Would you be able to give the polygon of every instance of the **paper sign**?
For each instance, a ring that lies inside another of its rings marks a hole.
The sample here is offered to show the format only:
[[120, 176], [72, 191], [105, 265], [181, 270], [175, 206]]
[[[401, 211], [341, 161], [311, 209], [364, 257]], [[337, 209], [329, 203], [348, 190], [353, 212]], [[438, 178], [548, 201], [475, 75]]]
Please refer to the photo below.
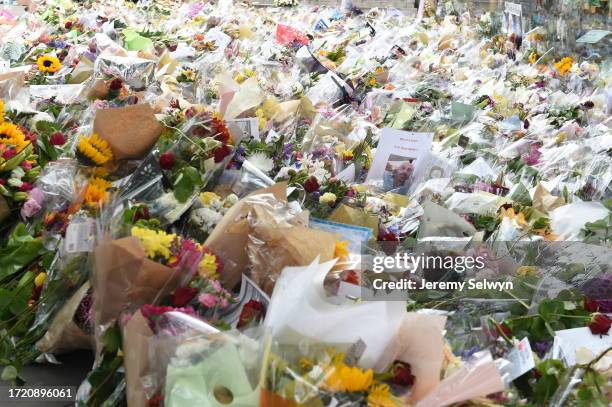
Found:
[[233, 119], [227, 120], [227, 125], [233, 140], [234, 140], [234, 144], [238, 144], [242, 139], [247, 138], [259, 139], [259, 118], [242, 118], [240, 119]]
[[342, 240], [347, 241], [349, 251], [356, 254], [361, 253], [362, 245], [367, 243], [372, 234], [372, 230], [370, 228], [345, 224], [314, 218], [310, 218], [309, 226], [314, 229], [322, 230], [340, 235]]
[[79, 96], [82, 85], [78, 84], [74, 84], [70, 85], [34, 85], [30, 86], [30, 99], [33, 101], [55, 98], [58, 102], [67, 104], [75, 101]]
[[475, 110], [474, 106], [458, 102], [451, 102], [451, 116], [453, 120], [462, 121], [466, 122], [471, 121], [474, 115]]
[[514, 380], [536, 367], [529, 340], [526, 336], [508, 353], [507, 358], [512, 364], [510, 380]]
[[433, 140], [433, 133], [425, 133], [409, 132], [396, 129], [386, 128], [382, 130], [374, 159], [366, 181], [382, 181], [384, 190], [398, 189], [401, 193], [406, 192], [412, 183], [422, 172], [427, 164], [427, 159]]
[[591, 30], [584, 35], [575, 41], [578, 43], [587, 43], [594, 44], [598, 42], [604, 38], [609, 34], [611, 33], [611, 31], [603, 30]]

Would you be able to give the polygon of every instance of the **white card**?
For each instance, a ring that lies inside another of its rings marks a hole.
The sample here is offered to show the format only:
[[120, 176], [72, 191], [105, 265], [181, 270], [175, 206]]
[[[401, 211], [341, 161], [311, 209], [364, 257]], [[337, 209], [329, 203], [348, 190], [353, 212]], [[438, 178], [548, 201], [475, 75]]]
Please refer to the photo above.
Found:
[[227, 120], [228, 128], [236, 145], [244, 138], [249, 138], [259, 139], [259, 118], [242, 118], [240, 119], [233, 119]]
[[596, 356], [612, 345], [612, 335], [593, 335], [588, 327], [576, 328], [556, 331], [553, 346], [553, 355], [561, 355], [565, 360], [568, 366], [572, 366], [576, 364], [576, 351], [582, 348], [586, 348]]
[[65, 236], [64, 246], [67, 253], [72, 253], [89, 252], [93, 251], [95, 240], [95, 222], [91, 219], [81, 219], [83, 220], [73, 221], [68, 225]]
[[426, 167], [428, 155], [432, 145], [433, 133], [424, 133], [410, 132], [389, 128], [384, 128], [381, 133], [375, 156], [367, 177], [366, 182], [382, 181], [384, 190], [392, 190], [397, 189], [407, 191], [410, 186], [419, 176]]
[[512, 363], [511, 374], [511, 380], [514, 380], [529, 371], [535, 368], [535, 364], [530, 343], [527, 337], [525, 337], [509, 352], [506, 358]]

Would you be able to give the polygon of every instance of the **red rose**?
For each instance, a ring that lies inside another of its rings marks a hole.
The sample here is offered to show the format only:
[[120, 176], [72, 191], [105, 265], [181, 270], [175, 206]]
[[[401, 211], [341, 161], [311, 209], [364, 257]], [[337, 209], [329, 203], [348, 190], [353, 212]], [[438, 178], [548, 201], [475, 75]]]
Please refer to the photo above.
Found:
[[50, 144], [54, 146], [60, 146], [65, 144], [66, 142], [65, 138], [62, 133], [58, 132], [57, 132], [53, 134], [52, 134], [49, 139]]
[[135, 212], [133, 221], [137, 221], [142, 219], [147, 220], [150, 218], [148, 207], [144, 206], [140, 206]]
[[392, 232], [388, 231], [381, 231], [378, 236], [378, 241], [389, 241], [394, 242], [399, 241], [398, 237]]
[[172, 152], [166, 152], [160, 155], [159, 162], [160, 166], [162, 169], [169, 170], [174, 166], [175, 162], [174, 156], [173, 156]]
[[584, 309], [589, 312], [593, 313], [599, 311], [600, 306], [598, 302], [598, 301], [587, 298], [585, 298], [584, 301]]
[[216, 149], [214, 153], [214, 157], [215, 163], [219, 163], [223, 161], [226, 157], [230, 155], [232, 150], [231, 149], [228, 145], [222, 145], [222, 146]]
[[304, 184], [304, 188], [306, 192], [311, 193], [319, 190], [320, 186], [316, 178], [317, 177], [311, 176], [312, 177], [308, 178]]
[[121, 89], [123, 85], [123, 83], [121, 79], [115, 78], [110, 82], [109, 87], [110, 90], [117, 91]]
[[240, 315], [239, 320], [237, 325], [238, 329], [247, 325], [253, 321], [257, 321], [262, 319], [265, 311], [262, 303], [256, 300], [250, 300], [244, 305]]
[[25, 192], [30, 190], [33, 189], [33, 185], [27, 182], [23, 182], [20, 188], [19, 187], [20, 191]]
[[392, 379], [389, 382], [396, 385], [406, 387], [413, 386], [415, 378], [411, 372], [411, 368], [410, 364], [400, 361], [394, 361], [391, 371], [393, 375]]
[[186, 305], [195, 297], [199, 290], [195, 288], [185, 287], [180, 287], [175, 290], [172, 301], [174, 307], [182, 307]]
[[608, 335], [608, 332], [612, 324], [612, 319], [606, 315], [601, 313], [597, 313], [592, 316], [590, 321], [587, 326], [591, 330], [592, 334], [597, 335]]
[[69, 30], [70, 29], [72, 28], [73, 24], [71, 21], [67, 21], [65, 24], [65, 28]]
[[4, 179], [0, 178], [0, 185], [6, 185], [6, 181], [7, 183], [6, 179]]

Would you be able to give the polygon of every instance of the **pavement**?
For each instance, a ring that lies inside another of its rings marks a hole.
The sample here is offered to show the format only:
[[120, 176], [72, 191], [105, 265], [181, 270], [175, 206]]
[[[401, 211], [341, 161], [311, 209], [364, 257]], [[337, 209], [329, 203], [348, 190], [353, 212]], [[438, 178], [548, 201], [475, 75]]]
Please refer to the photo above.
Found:
[[[76, 351], [56, 357], [61, 364], [34, 364], [26, 366], [21, 370], [21, 375], [26, 382], [25, 386], [34, 388], [44, 386], [66, 386], [71, 388], [73, 394], [76, 394], [76, 390], [92, 367], [94, 360], [94, 354], [90, 351]], [[62, 401], [34, 400], [24, 399], [12, 401], [6, 401], [5, 397], [0, 398], [0, 407], [53, 407], [74, 406], [74, 402]], [[5, 386], [2, 386], [4, 394], [9, 389]]]

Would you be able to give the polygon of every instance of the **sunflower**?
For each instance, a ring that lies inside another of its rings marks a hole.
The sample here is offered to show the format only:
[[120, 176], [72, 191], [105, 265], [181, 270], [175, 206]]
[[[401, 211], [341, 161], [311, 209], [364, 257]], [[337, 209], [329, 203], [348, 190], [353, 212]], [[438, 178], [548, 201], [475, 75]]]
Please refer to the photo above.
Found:
[[339, 392], [357, 392], [364, 391], [370, 387], [373, 381], [373, 371], [370, 369], [364, 371], [357, 367], [352, 367], [341, 362], [335, 364], [331, 367], [330, 372], [327, 376], [325, 381], [325, 385], [329, 390]]
[[108, 142], [102, 139], [97, 134], [93, 134], [90, 136], [81, 136], [78, 145], [78, 153], [87, 161], [99, 166], [103, 165], [113, 159], [113, 154]]
[[18, 126], [8, 122], [0, 122], [0, 144], [10, 145], [15, 147], [18, 153], [20, 151], [28, 145], [29, 141], [26, 140], [25, 136]]
[[61, 69], [62, 66], [61, 63], [57, 57], [49, 55], [42, 55], [37, 60], [37, 64], [39, 71], [47, 73], [54, 73]]
[[529, 56], [529, 60], [530, 64], [534, 64], [536, 63], [540, 56], [537, 52], [532, 52]]
[[92, 177], [94, 178], [89, 179], [88, 184], [85, 191], [84, 200], [85, 204], [88, 205], [97, 207], [107, 199], [109, 195], [108, 189], [110, 189], [112, 185], [109, 181], [96, 177]]
[[398, 407], [402, 405], [400, 401], [395, 397], [391, 393], [390, 388], [387, 384], [373, 385], [367, 397], [368, 407]]

